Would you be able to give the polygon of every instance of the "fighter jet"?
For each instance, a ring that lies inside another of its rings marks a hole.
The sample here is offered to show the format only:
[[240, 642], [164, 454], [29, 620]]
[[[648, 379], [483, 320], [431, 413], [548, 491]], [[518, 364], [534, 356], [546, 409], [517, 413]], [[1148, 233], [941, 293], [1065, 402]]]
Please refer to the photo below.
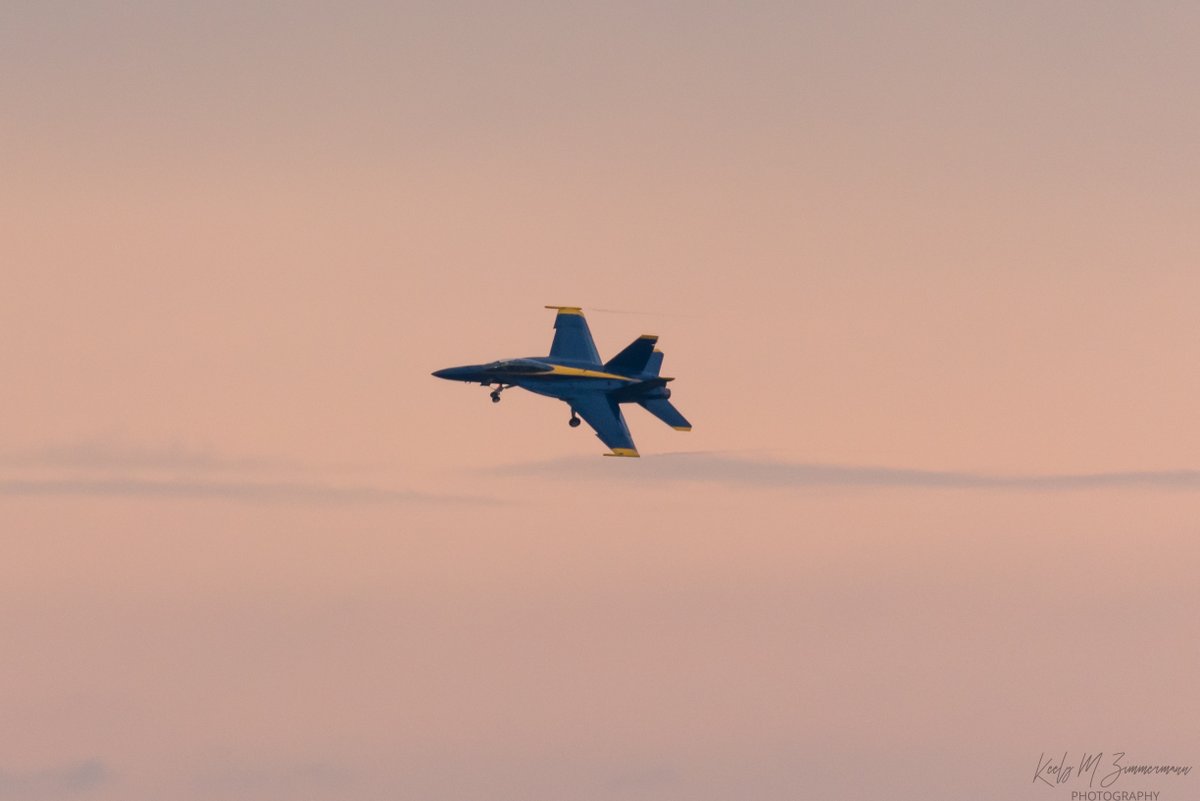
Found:
[[655, 347], [658, 336], [642, 335], [608, 361], [602, 364], [581, 307], [545, 306], [557, 311], [554, 336], [548, 356], [509, 359], [483, 364], [446, 368], [432, 373], [434, 377], [495, 387], [489, 394], [493, 403], [499, 403], [503, 391], [516, 387], [566, 402], [571, 410], [570, 427], [580, 426], [580, 417], [593, 428], [597, 436], [611, 451], [606, 456], [639, 457], [620, 408], [622, 403], [636, 403], [676, 430], [690, 431], [692, 426], [670, 402], [671, 391], [665, 384], [675, 379], [659, 376], [664, 354]]

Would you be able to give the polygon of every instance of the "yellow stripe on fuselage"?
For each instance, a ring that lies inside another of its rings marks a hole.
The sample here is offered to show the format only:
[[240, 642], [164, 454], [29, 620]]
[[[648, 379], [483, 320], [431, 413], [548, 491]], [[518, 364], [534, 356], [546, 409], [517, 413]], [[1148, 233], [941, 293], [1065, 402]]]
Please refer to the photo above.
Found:
[[558, 365], [551, 365], [551, 374], [577, 377], [619, 380], [629, 382], [636, 382], [637, 379], [610, 373], [582, 368], [567, 367]]

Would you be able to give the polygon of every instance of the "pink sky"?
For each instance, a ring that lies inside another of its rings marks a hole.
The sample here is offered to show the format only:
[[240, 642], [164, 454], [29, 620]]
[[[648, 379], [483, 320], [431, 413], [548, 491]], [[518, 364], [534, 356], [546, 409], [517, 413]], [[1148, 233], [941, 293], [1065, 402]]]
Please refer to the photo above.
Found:
[[[0, 634], [0, 801], [35, 799], [773, 799], [1068, 798], [1072, 789], [1031, 782], [1041, 753], [1128, 752], [1131, 762], [1200, 765], [1200, 528], [1199, 252], [1200, 12], [1187, 5], [1006, 4], [989, 9], [916, 2], [890, 11], [868, 4], [336, 5], [37, 3], [0, 11], [3, 177], [0, 183], [0, 360], [6, 375], [0, 433]], [[641, 333], [658, 333], [678, 405], [696, 430], [678, 434], [635, 408], [626, 414], [643, 459], [614, 461], [560, 403], [513, 391], [494, 407], [483, 390], [431, 379], [437, 367], [546, 352], [552, 331], [546, 304], [582, 304], [605, 357]], [[1122, 778], [1120, 789], [1160, 791], [1162, 801], [1200, 797], [1200, 772], [1184, 777]]]

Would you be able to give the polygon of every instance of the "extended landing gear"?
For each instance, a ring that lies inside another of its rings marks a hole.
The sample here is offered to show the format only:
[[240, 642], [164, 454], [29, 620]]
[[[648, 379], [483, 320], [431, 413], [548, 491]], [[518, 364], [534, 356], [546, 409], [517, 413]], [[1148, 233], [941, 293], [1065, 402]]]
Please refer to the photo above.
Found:
[[490, 398], [493, 403], [499, 403], [501, 399], [501, 392], [508, 387], [501, 384], [495, 389], [490, 393]]
[[569, 420], [569, 426], [573, 428], [578, 427], [581, 423], [580, 419], [572, 410], [572, 416]]

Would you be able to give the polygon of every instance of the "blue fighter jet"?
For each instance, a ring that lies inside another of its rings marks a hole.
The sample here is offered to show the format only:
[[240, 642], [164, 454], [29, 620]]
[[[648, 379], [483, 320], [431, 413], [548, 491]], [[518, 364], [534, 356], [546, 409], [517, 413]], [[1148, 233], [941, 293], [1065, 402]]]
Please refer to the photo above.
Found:
[[544, 357], [508, 359], [486, 364], [447, 368], [433, 372], [434, 377], [493, 386], [491, 400], [499, 403], [503, 391], [512, 387], [520, 387], [534, 393], [563, 400], [571, 409], [570, 426], [577, 427], [582, 417], [595, 431], [597, 436], [612, 451], [605, 456], [639, 457], [620, 408], [621, 403], [636, 403], [676, 430], [689, 431], [692, 426], [669, 401], [671, 393], [666, 384], [675, 379], [659, 376], [664, 354], [655, 348], [658, 336], [642, 335], [607, 362], [601, 362], [587, 323], [579, 307], [545, 306], [557, 310], [554, 336], [549, 355]]

